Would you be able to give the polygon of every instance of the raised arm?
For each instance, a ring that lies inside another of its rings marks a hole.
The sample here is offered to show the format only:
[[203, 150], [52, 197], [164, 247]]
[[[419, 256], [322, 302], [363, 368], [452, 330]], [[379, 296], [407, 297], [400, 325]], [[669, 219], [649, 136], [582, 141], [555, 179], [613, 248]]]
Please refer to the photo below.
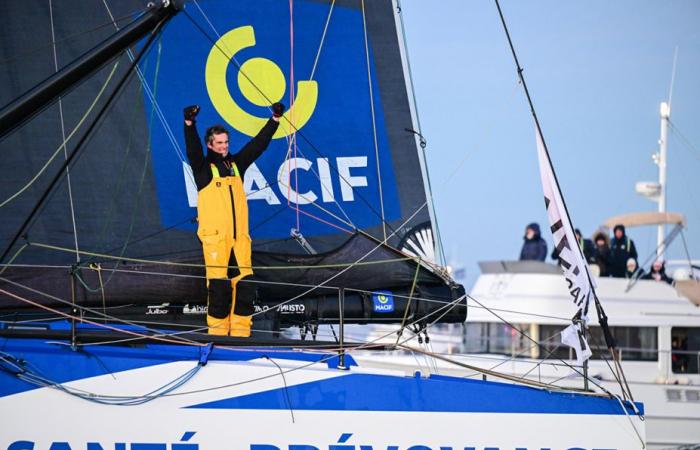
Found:
[[184, 109], [184, 131], [186, 148], [186, 152], [195, 180], [198, 190], [204, 188], [211, 180], [211, 176], [210, 171], [206, 164], [205, 158], [201, 141], [196, 126], [195, 118], [199, 110], [199, 106], [191, 106]]
[[272, 105], [273, 111], [273, 115], [254, 138], [253, 138], [237, 153], [232, 156], [242, 175], [252, 163], [260, 157], [262, 153], [266, 150], [274, 134], [279, 126], [279, 122], [281, 117], [284, 112], [284, 106], [280, 103], [276, 103]]

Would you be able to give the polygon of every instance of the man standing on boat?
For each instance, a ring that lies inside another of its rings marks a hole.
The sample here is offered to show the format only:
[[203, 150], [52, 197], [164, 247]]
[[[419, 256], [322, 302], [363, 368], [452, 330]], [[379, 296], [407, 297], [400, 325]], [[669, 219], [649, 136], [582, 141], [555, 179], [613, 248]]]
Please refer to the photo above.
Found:
[[247, 198], [243, 186], [243, 178], [246, 170], [266, 149], [278, 127], [285, 108], [280, 102], [272, 105], [273, 115], [256, 136], [235, 154], [229, 153], [229, 133], [222, 125], [214, 125], [206, 130], [205, 138], [207, 153], [205, 157], [196, 125], [196, 118], [200, 106], [190, 106], [184, 109], [184, 128], [187, 154], [198, 191], [198, 237], [202, 243], [205, 263], [208, 297], [207, 325], [210, 334], [250, 337], [255, 291], [251, 283], [238, 283], [244, 278], [253, 274], [251, 260], [251, 239], [249, 235]]
[[541, 236], [539, 224], [535, 223], [531, 223], [526, 228], [523, 244], [520, 255], [520, 260], [526, 260], [545, 261], [547, 253], [547, 244]]
[[626, 235], [626, 231], [624, 225], [618, 224], [613, 228], [613, 237], [610, 249], [610, 274], [614, 277], [624, 278], [626, 273], [627, 260], [631, 258], [637, 260], [638, 255], [633, 240]]

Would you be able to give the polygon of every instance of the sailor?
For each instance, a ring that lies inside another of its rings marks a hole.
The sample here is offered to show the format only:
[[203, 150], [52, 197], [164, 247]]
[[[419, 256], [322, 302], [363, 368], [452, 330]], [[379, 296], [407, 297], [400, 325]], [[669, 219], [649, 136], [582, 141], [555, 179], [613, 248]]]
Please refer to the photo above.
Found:
[[613, 231], [614, 235], [611, 243], [610, 254], [610, 274], [614, 277], [625, 278], [626, 274], [626, 267], [627, 261], [631, 258], [636, 260], [638, 255], [633, 241], [626, 234], [624, 225], [619, 224], [614, 227]]
[[530, 260], [543, 261], [546, 259], [547, 251], [547, 244], [541, 236], [539, 224], [535, 223], [531, 223], [526, 227], [523, 244], [520, 255], [520, 260]]
[[187, 154], [198, 191], [198, 236], [202, 244], [206, 269], [208, 300], [207, 327], [210, 334], [250, 337], [255, 291], [251, 283], [239, 283], [242, 279], [252, 275], [251, 258], [251, 239], [249, 235], [247, 201], [243, 186], [243, 178], [247, 169], [266, 149], [278, 127], [285, 108], [280, 102], [272, 106], [273, 115], [256, 136], [235, 154], [229, 153], [229, 133], [222, 125], [214, 125], [206, 130], [205, 137], [207, 152], [205, 157], [196, 125], [196, 117], [200, 110], [199, 106], [190, 106], [184, 109], [184, 128]]

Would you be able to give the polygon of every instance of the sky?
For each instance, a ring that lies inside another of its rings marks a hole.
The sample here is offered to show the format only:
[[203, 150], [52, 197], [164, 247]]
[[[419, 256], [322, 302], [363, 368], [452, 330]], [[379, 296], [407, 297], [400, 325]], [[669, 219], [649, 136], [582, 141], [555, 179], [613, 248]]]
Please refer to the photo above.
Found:
[[[624, 213], [656, 210], [657, 204], [635, 193], [636, 181], [657, 181], [659, 172], [651, 157], [659, 148], [659, 104], [668, 99], [675, 47], [679, 48], [673, 93], [668, 158], [667, 210], [686, 214], [688, 225], [685, 236], [692, 258], [700, 258], [700, 2], [691, 0], [651, 1], [531, 1], [503, 0], [501, 4], [574, 225], [588, 238], [609, 217]], [[477, 261], [518, 259], [525, 226], [532, 221], [541, 224], [551, 252], [552, 242], [547, 226], [535, 144], [534, 123], [522, 88], [517, 83], [516, 70], [494, 1], [443, 0], [439, 2], [401, 0], [401, 5], [413, 81], [423, 135], [427, 138], [427, 155], [437, 215], [448, 263], [466, 269], [465, 286], [470, 286], [479, 274]], [[628, 233], [635, 242], [642, 261], [655, 250], [657, 227], [631, 228]], [[680, 238], [670, 246], [666, 259], [686, 258]]]

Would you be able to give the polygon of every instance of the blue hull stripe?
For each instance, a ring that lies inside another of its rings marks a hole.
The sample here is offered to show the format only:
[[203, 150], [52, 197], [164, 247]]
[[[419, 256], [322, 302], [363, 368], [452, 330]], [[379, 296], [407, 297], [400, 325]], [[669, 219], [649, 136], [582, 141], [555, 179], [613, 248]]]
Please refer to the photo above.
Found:
[[427, 379], [364, 374], [350, 374], [343, 376], [291, 386], [287, 390], [283, 388], [191, 406], [189, 408], [277, 410], [290, 408], [289, 401], [293, 410], [321, 410], [419, 412], [509, 413], [588, 414], [619, 415], [625, 414], [618, 402], [614, 400], [577, 394], [547, 392], [537, 389], [502, 383], [434, 376]]

